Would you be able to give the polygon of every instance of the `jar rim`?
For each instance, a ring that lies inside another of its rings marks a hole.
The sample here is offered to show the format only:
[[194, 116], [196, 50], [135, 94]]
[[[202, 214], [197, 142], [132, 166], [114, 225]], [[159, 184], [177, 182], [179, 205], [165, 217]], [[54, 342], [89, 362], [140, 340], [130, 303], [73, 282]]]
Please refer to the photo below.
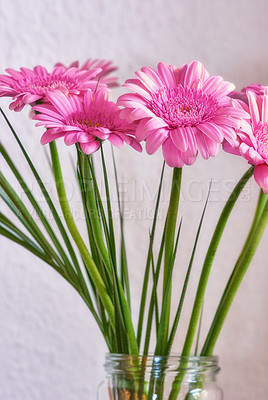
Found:
[[128, 358], [135, 359], [139, 359], [146, 358], [151, 360], [155, 359], [170, 360], [177, 360], [186, 361], [186, 360], [195, 362], [198, 361], [210, 361], [216, 363], [218, 363], [219, 359], [218, 355], [202, 356], [196, 355], [182, 356], [179, 352], [178, 354], [174, 353], [172, 353], [169, 355], [155, 355], [150, 353], [147, 355], [140, 354], [136, 355], [127, 354], [123, 353], [111, 353], [107, 352], [105, 356], [107, 358], [130, 359]]
[[220, 369], [218, 363], [218, 356], [214, 355], [210, 356], [198, 356], [194, 355], [188, 356], [184, 356], [173, 354], [168, 356], [144, 355], [132, 355], [116, 353], [106, 353], [105, 363], [104, 365], [106, 372], [120, 373], [123, 371], [137, 371], [142, 366], [147, 370], [153, 371], [158, 374], [160, 371], [171, 374], [180, 372], [185, 373], [190, 373], [198, 371], [200, 373], [204, 372], [209, 373], [218, 373]]

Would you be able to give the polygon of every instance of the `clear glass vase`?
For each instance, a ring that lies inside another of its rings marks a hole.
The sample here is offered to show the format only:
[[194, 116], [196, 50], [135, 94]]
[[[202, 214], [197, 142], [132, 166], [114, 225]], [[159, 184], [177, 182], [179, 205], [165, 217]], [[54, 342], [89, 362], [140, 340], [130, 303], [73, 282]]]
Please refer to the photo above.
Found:
[[106, 381], [102, 386], [98, 394], [98, 400], [223, 400], [223, 393], [216, 381], [216, 376], [219, 371], [218, 360], [217, 356], [207, 357], [203, 357], [193, 356], [189, 357], [171, 356], [134, 356], [122, 354], [109, 354], [106, 355], [105, 369], [106, 373]]

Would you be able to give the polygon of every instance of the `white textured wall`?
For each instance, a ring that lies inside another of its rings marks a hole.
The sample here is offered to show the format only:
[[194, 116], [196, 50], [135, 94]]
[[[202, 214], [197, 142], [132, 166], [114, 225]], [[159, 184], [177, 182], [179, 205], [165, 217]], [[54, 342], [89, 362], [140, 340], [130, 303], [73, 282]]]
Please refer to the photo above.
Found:
[[[211, 73], [222, 75], [228, 80], [234, 81], [239, 88], [253, 82], [268, 83], [267, 21], [268, 5], [267, 0], [191, 0], [187, 1], [177, 0], [106, 0], [0, 0], [0, 69], [2, 74], [6, 67], [32, 67], [39, 63], [50, 68], [58, 61], [68, 63], [76, 59], [84, 60], [90, 57], [113, 59], [120, 67], [121, 81], [133, 76], [134, 71], [145, 65], [154, 67], [159, 60], [178, 65], [199, 58]], [[1, 238], [0, 277], [0, 400], [83, 400], [94, 399], [97, 385], [102, 375], [102, 366], [106, 349], [95, 325], [84, 304], [68, 284], [46, 265], [13, 243]], [[235, 301], [217, 346], [216, 353], [220, 356], [222, 369], [220, 381], [225, 390], [225, 400], [267, 399], [268, 335], [267, 306], [268, 301], [267, 280], [267, 230], [261, 244]], [[190, 168], [185, 168], [184, 181], [184, 196], [188, 201], [181, 202], [184, 216], [184, 245], [180, 247], [180, 256], [177, 265], [174, 287], [180, 288], [183, 277], [183, 266], [186, 262], [200, 214], [206, 189], [211, 177], [214, 181], [214, 189], [207, 216], [207, 226], [203, 233], [192, 281], [192, 288], [196, 286], [203, 255], [217, 215], [227, 194], [226, 183], [234, 183], [247, 168], [246, 161], [222, 153], [216, 159], [207, 161], [200, 160]], [[257, 195], [256, 184], [252, 181], [231, 218], [232, 228], [228, 227], [212, 273], [205, 306], [204, 331], [208, 326], [221, 291], [236, 259], [249, 225]], [[142, 181], [151, 191], [155, 190], [162, 158], [160, 152], [152, 157], [137, 154], [126, 149], [116, 153], [129, 198], [127, 206], [131, 214], [136, 209], [153, 208], [149, 194], [142, 195], [141, 189], [135, 187]], [[135, 218], [131, 215], [126, 226], [130, 229], [128, 236], [133, 302], [138, 304], [141, 271], [143, 267], [150, 218]], [[45, 161], [43, 150], [39, 144], [40, 133], [28, 119], [28, 110], [18, 114], [9, 112], [9, 116], [22, 138], [52, 192], [53, 188], [47, 168], [43, 168]], [[0, 119], [1, 139], [10, 149], [31, 186], [32, 180], [4, 122]], [[70, 164], [66, 156], [65, 176], [68, 181], [73, 210], [79, 209], [80, 203], [76, 188], [71, 188], [72, 174]], [[189, 304], [182, 320], [185, 329], [190, 310]], [[177, 339], [177, 351], [183, 342], [182, 327]], [[1, 98], [1, 106], [7, 111], [9, 101]], [[166, 205], [168, 185], [165, 181], [165, 198], [161, 204]], [[205, 188], [200, 200], [199, 194], [203, 183]], [[83, 221], [77, 217], [77, 221], [84, 230]], [[34, 185], [34, 193], [43, 201]]]

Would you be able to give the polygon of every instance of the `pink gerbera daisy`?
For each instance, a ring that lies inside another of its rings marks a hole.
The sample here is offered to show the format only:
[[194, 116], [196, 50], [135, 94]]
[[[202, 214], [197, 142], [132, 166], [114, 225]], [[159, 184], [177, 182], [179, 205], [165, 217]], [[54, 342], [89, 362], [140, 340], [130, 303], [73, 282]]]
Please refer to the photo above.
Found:
[[198, 152], [206, 159], [217, 154], [224, 138], [233, 141], [236, 135], [234, 129], [240, 125], [240, 119], [248, 115], [245, 111], [232, 107], [231, 100], [227, 95], [234, 89], [234, 85], [217, 76], [210, 77], [208, 73], [200, 62], [195, 61], [180, 68], [162, 63], [158, 64], [157, 70], [145, 67], [136, 73], [138, 79], [128, 79], [124, 85], [137, 93], [122, 95], [118, 100], [118, 104], [125, 107], [121, 115], [129, 120], [134, 120], [139, 122], [135, 137], [140, 141], [145, 140], [147, 153], [152, 154], [162, 145], [163, 154], [166, 161], [171, 167], [181, 167], [185, 164], [191, 165], [196, 159]]
[[100, 68], [93, 68], [89, 70], [84, 70], [80, 71], [75, 67], [67, 69], [60, 66], [54, 67], [51, 73], [49, 73], [44, 66], [37, 66], [32, 69], [22, 68], [18, 71], [11, 69], [6, 70], [10, 76], [6, 75], [0, 75], [0, 96], [6, 96], [13, 97], [13, 101], [10, 105], [10, 109], [14, 109], [15, 111], [19, 111], [27, 104], [33, 104], [40, 99], [44, 100], [47, 93], [52, 90], [59, 90], [66, 94], [75, 94], [77, 95], [82, 91], [90, 89], [94, 90], [99, 82], [94, 78], [103, 70]]
[[236, 106], [250, 113], [250, 119], [243, 122], [240, 128], [237, 132], [237, 141], [232, 145], [227, 142], [223, 142], [223, 149], [230, 153], [243, 156], [251, 164], [255, 166], [254, 171], [254, 177], [256, 181], [266, 194], [268, 194], [268, 87], [265, 86], [263, 96], [259, 96], [252, 91], [247, 91], [247, 98], [248, 106], [245, 102], [236, 103]]
[[117, 77], [108, 77], [106, 76], [118, 69], [118, 67], [114, 65], [112, 61], [111, 60], [89, 59], [81, 66], [80, 67], [79, 61], [75, 61], [71, 63], [69, 67], [64, 66], [64, 64], [60, 63], [58, 63], [54, 66], [62, 66], [66, 68], [70, 68], [75, 67], [79, 69], [80, 70], [90, 70], [93, 68], [101, 68], [101, 72], [97, 75], [97, 78], [100, 78], [100, 81], [109, 87], [114, 87], [118, 86]]
[[64, 137], [65, 144], [70, 145], [76, 143], [80, 143], [81, 150], [87, 154], [92, 153], [98, 149], [101, 142], [107, 140], [117, 147], [121, 147], [125, 142], [137, 150], [142, 151], [141, 146], [134, 137], [135, 124], [130, 124], [119, 118], [120, 110], [115, 103], [108, 101], [108, 95], [106, 91], [99, 90], [95, 93], [88, 91], [79, 96], [67, 96], [60, 91], [48, 92], [47, 96], [50, 102], [34, 106], [33, 110], [39, 112], [33, 118], [40, 121], [36, 125], [44, 125], [47, 130], [42, 136], [41, 143], [46, 144], [60, 137]]
[[264, 92], [265, 87], [263, 85], [259, 84], [251, 84], [241, 90], [241, 92], [234, 91], [229, 94], [230, 97], [241, 100], [247, 103], [248, 104], [247, 94], [246, 93], [247, 91], [251, 91], [260, 96], [261, 96], [265, 93]]

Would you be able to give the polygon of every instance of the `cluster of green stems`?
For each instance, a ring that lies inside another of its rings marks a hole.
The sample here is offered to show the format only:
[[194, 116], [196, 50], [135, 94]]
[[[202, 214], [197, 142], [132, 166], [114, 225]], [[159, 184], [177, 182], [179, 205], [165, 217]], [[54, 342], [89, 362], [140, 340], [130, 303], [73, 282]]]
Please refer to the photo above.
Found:
[[[2, 110], [2, 114], [10, 128], [38, 184], [51, 211], [58, 228], [57, 233], [51, 226], [15, 164], [2, 144], [0, 144], [1, 154], [37, 213], [41, 221], [46, 234], [40, 228], [19, 196], [2, 173], [0, 173], [0, 196], [16, 217], [25, 228], [27, 233], [23, 231], [4, 214], [0, 212], [0, 233], [23, 246], [50, 265], [68, 281], [81, 296], [92, 313], [105, 339], [110, 352], [136, 355], [140, 354], [147, 355], [149, 351], [153, 325], [155, 325], [156, 337], [155, 355], [168, 356], [171, 352], [176, 331], [178, 326], [208, 200], [207, 198], [200, 221], [187, 270], [181, 294], [172, 324], [170, 325], [172, 285], [172, 277], [182, 223], [182, 219], [178, 222], [178, 214], [182, 173], [182, 169], [174, 168], [170, 194], [170, 199], [159, 249], [155, 257], [154, 241], [164, 173], [164, 164], [160, 178], [153, 222], [149, 236], [149, 244], [144, 275], [137, 331], [135, 332], [131, 315], [130, 291], [124, 234], [123, 205], [120, 200], [116, 166], [114, 161], [114, 177], [116, 184], [120, 221], [120, 243], [117, 247], [110, 195], [109, 179], [106, 166], [104, 152], [101, 145], [101, 165], [105, 187], [106, 202], [101, 198], [94, 168], [93, 157], [85, 155], [77, 145], [77, 174], [87, 226], [88, 244], [84, 241], [75, 222], [67, 199], [58, 152], [55, 141], [50, 143], [51, 164], [55, 180], [58, 198], [64, 219], [63, 222], [41, 178], [16, 133]], [[223, 293], [200, 355], [205, 356], [212, 354], [218, 337], [237, 291], [255, 252], [268, 221], [268, 203], [266, 195], [261, 191], [251, 227], [246, 241]], [[205, 257], [184, 344], [181, 355], [188, 356], [192, 353], [211, 269], [223, 232], [231, 212], [241, 192], [253, 173], [254, 167], [251, 166], [237, 184], [226, 202], [216, 226]], [[170, 399], [176, 399], [183, 378], [180, 373], [174, 381]], [[157, 290], [159, 285], [162, 264], [163, 272], [162, 301], [158, 302]], [[149, 280], [151, 276], [152, 282], [149, 294]], [[146, 302], [148, 315], [145, 320]]]

